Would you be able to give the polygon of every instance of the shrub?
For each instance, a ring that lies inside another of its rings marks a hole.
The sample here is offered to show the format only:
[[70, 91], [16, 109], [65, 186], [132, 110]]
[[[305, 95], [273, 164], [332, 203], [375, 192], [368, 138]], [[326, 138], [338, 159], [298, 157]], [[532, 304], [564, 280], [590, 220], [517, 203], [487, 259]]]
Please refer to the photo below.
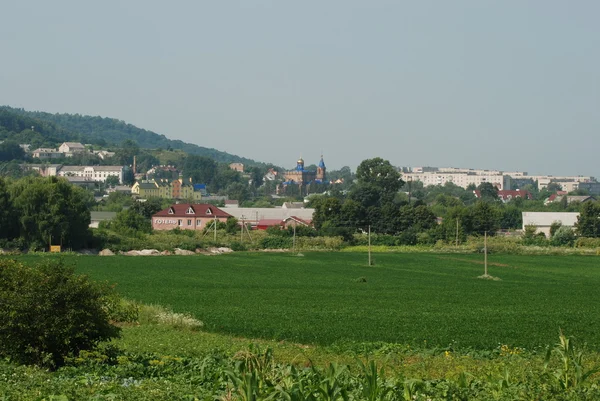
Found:
[[568, 227], [562, 226], [557, 229], [557, 230], [554, 234], [551, 239], [551, 244], [557, 246], [573, 246], [575, 239], [575, 235], [572, 229]]
[[232, 241], [230, 244], [230, 248], [234, 251], [246, 251], [247, 249], [246, 245], [244, 243], [237, 241]]
[[118, 336], [120, 329], [110, 324], [105, 301], [112, 291], [110, 287], [89, 281], [85, 276], [76, 275], [73, 268], [65, 266], [62, 261], [46, 261], [36, 266], [27, 266], [13, 260], [0, 260], [0, 338], [0, 354], [22, 364], [34, 364], [55, 369], [62, 365], [66, 357], [77, 354], [82, 350], [92, 350], [99, 342]]
[[260, 244], [261, 248], [266, 249], [286, 249], [292, 247], [292, 239], [283, 237], [269, 237], [271, 236], [261, 239]]

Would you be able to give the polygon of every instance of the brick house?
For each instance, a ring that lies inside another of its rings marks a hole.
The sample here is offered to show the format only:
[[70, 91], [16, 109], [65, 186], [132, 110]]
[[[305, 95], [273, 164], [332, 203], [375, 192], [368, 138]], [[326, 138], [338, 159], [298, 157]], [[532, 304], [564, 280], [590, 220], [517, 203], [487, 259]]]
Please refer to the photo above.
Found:
[[208, 226], [216, 220], [224, 223], [231, 215], [212, 205], [208, 204], [175, 204], [157, 213], [152, 216], [152, 227], [156, 230], [171, 230], [175, 228], [195, 230], [200, 230]]

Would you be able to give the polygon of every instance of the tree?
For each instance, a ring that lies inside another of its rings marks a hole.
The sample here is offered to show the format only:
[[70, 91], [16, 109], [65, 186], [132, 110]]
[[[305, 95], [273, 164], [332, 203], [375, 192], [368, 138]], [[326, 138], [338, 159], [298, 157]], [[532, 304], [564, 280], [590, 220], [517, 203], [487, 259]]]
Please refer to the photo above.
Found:
[[387, 160], [378, 157], [371, 159], [367, 159], [361, 162], [357, 169], [356, 176], [360, 184], [369, 184], [373, 185], [383, 193], [388, 193], [395, 194], [404, 185], [404, 181], [401, 179], [400, 174]]
[[480, 192], [481, 199], [487, 201], [494, 202], [498, 201], [498, 188], [491, 183], [487, 182], [483, 183], [481, 183], [477, 188]]
[[118, 212], [114, 219], [109, 224], [109, 228], [117, 232], [135, 235], [139, 233], [150, 233], [152, 229], [151, 221], [147, 218], [133, 209], [126, 209]]
[[119, 185], [119, 177], [115, 176], [110, 176], [106, 178], [105, 182], [106, 186], [111, 187], [115, 187], [113, 186]]
[[598, 237], [600, 234], [600, 205], [595, 202], [587, 202], [582, 204], [577, 222], [575, 224], [575, 230], [578, 235], [586, 237]]
[[330, 226], [339, 226], [342, 221], [342, 203], [338, 198], [328, 197], [318, 197], [311, 201], [311, 207], [315, 209], [313, 215], [313, 226], [319, 231], [326, 223]]
[[125, 139], [121, 144], [119, 148], [115, 153], [115, 158], [119, 164], [124, 165], [132, 165], [134, 156], [136, 156], [139, 152], [139, 147], [136, 141], [129, 139]]
[[9, 195], [7, 182], [4, 178], [0, 177], [0, 238], [11, 239], [17, 236], [18, 219], [14, 209], [11, 197]]
[[94, 202], [92, 194], [84, 189], [71, 185], [67, 180], [55, 177], [44, 178], [40, 177], [28, 177], [18, 181], [11, 186], [11, 196], [16, 213], [19, 217], [18, 224], [19, 236], [33, 247], [42, 248], [51, 243], [65, 245], [76, 249], [84, 246], [89, 234], [88, 229], [90, 222], [90, 205]]
[[11, 141], [5, 141], [0, 144], [0, 162], [6, 161], [17, 160], [22, 160], [25, 158], [25, 154], [24, 150], [20, 147], [18, 143]]
[[264, 172], [261, 168], [257, 167], [252, 167], [250, 170], [250, 178], [252, 182], [252, 185], [255, 189], [259, 187], [263, 184], [264, 180]]
[[0, 354], [22, 364], [34, 364], [54, 369], [63, 365], [66, 357], [78, 355], [80, 351], [93, 349], [100, 341], [108, 340], [119, 335], [120, 329], [110, 324], [106, 301], [112, 292], [109, 287], [89, 280], [84, 276], [79, 276], [74, 273], [74, 268], [65, 266], [62, 261], [48, 260], [35, 266], [27, 266], [14, 260], [4, 259], [0, 261], [0, 340]]
[[500, 220], [499, 211], [496, 207], [489, 203], [484, 201], [479, 201], [471, 208], [471, 213], [473, 228], [473, 232], [479, 235], [484, 235], [484, 231], [493, 236], [500, 226], [499, 222]]

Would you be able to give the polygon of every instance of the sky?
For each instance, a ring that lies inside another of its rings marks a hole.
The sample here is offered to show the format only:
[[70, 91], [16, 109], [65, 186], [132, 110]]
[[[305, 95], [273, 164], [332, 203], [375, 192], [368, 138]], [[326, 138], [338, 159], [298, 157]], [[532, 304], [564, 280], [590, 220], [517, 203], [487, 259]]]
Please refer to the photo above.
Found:
[[292, 169], [300, 155], [307, 165], [317, 163], [322, 153], [328, 168], [355, 167], [363, 160], [379, 156], [397, 166], [449, 166], [560, 175], [600, 175], [600, 23], [600, 2], [593, 0], [463, 0], [443, 1], [323, 0], [165, 1], [144, 0], [64, 1], [3, 1], [0, 28], [0, 104], [54, 113], [73, 113], [116, 118], [169, 137]]

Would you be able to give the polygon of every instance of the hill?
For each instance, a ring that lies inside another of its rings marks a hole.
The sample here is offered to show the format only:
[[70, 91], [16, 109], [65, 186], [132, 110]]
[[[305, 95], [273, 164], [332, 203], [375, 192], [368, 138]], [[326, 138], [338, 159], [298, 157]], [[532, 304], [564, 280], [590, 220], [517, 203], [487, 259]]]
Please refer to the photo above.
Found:
[[[249, 165], [261, 164], [256, 161], [211, 148], [204, 147], [184, 142], [180, 140], [171, 140], [164, 135], [140, 128], [121, 120], [104, 117], [61, 113], [54, 114], [38, 111], [28, 111], [7, 106], [0, 106], [0, 135], [4, 131], [19, 133], [34, 126], [36, 132], [41, 133], [47, 142], [57, 143], [75, 140], [102, 146], [119, 145], [125, 140], [130, 139], [136, 141], [141, 148], [154, 149], [166, 149], [181, 150], [187, 153], [209, 157], [219, 162], [239, 162]], [[29, 137], [24, 136], [23, 140]]]

